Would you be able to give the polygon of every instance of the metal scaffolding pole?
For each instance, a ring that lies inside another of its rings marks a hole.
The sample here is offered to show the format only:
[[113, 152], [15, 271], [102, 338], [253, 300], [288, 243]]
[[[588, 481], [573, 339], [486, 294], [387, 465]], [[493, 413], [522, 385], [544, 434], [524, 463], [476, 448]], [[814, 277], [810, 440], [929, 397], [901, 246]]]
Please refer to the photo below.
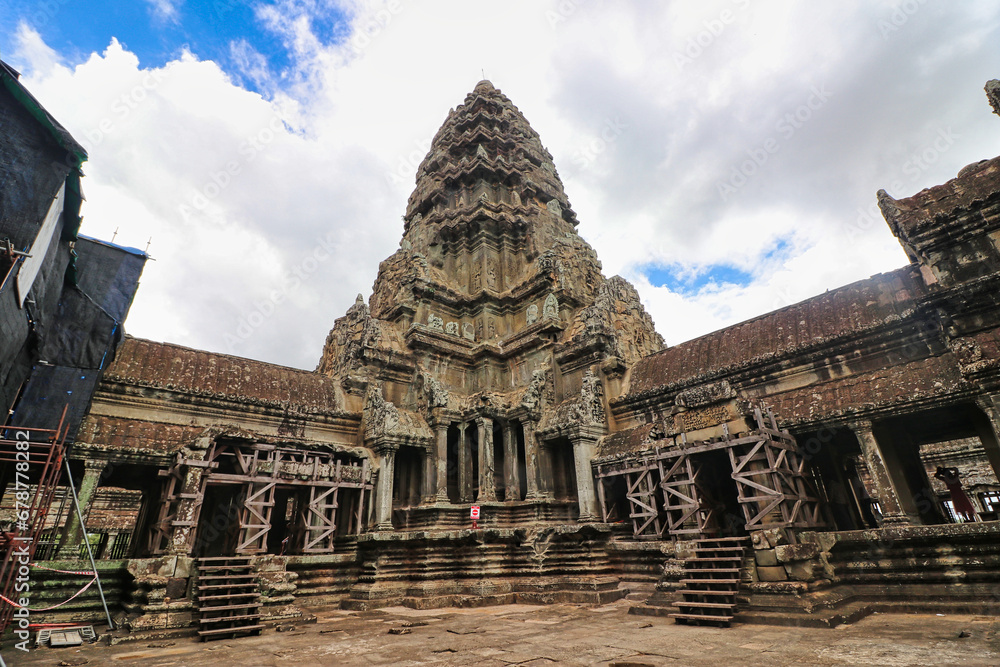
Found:
[[83, 535], [87, 551], [93, 570], [98, 589], [110, 630], [115, 629], [106, 601], [98, 572], [90, 544], [86, 526], [78, 499], [69, 464], [68, 455], [64, 460], [66, 472], [73, 498], [74, 504]]

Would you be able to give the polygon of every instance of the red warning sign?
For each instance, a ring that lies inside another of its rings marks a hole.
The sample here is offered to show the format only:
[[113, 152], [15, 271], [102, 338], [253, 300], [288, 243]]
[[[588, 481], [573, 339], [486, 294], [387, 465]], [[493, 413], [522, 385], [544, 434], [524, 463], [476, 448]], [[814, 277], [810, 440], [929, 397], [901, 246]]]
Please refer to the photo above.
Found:
[[478, 520], [480, 517], [480, 506], [471, 506], [470, 517], [473, 520]]

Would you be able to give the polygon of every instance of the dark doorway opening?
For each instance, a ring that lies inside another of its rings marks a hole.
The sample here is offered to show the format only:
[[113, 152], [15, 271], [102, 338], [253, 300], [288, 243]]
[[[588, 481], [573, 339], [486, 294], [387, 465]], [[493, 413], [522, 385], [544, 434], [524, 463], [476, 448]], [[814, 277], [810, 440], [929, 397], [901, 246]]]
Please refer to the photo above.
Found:
[[493, 443], [493, 468], [494, 474], [492, 482], [496, 497], [501, 500], [505, 498], [506, 488], [506, 477], [505, 473], [506, 455], [506, 444], [504, 438], [504, 428], [499, 421], [494, 421], [492, 429]]
[[468, 444], [468, 455], [466, 459], [468, 475], [468, 483], [471, 490], [471, 497], [479, 499], [479, 429], [473, 424], [466, 430], [466, 436]]
[[607, 522], [627, 522], [630, 518], [630, 504], [627, 497], [627, 484], [625, 475], [616, 475], [598, 480], [604, 487], [605, 499], [607, 510]]
[[[520, 482], [520, 486], [518, 495], [518, 499], [523, 500], [526, 498], [527, 490], [527, 472], [525, 449], [525, 437], [523, 424], [518, 423], [515, 429], [516, 442], [517, 472], [517, 477]], [[536, 474], [533, 469], [530, 474]]]
[[423, 489], [422, 483], [425, 452], [421, 449], [409, 446], [401, 446], [396, 455], [394, 470], [393, 491], [393, 508], [411, 507], [419, 505], [422, 497]]
[[702, 511], [710, 513], [708, 522], [705, 527], [706, 536], [735, 537], [747, 535], [745, 515], [739, 499], [738, 487], [732, 476], [732, 466], [727, 449], [720, 449], [697, 454], [697, 464], [701, 467], [698, 477]]
[[239, 510], [243, 487], [232, 484], [209, 484], [206, 490], [199, 517], [193, 551], [194, 557], [214, 557], [234, 555], [240, 529]]
[[304, 507], [309, 503], [303, 496], [300, 488], [292, 487], [276, 487], [274, 495], [274, 505], [271, 515], [271, 524], [267, 536], [266, 550], [268, 554], [286, 554], [297, 553], [301, 550], [303, 529], [301, 522]]
[[447, 435], [447, 464], [446, 473], [448, 498], [450, 503], [459, 503], [461, 499], [461, 494], [459, 484], [459, 461], [460, 429], [455, 424], [451, 424], [448, 428]]
[[548, 448], [551, 462], [552, 477], [550, 488], [555, 499], [562, 500], [576, 500], [576, 486], [575, 463], [572, 443], [566, 438], [560, 438], [551, 442]]
[[871, 509], [872, 504], [856, 468], [855, 459], [861, 456], [860, 447], [852, 432], [845, 428], [829, 427], [819, 431], [796, 437], [800, 449], [808, 462], [811, 480], [823, 499], [823, 512], [828, 525], [839, 530], [854, 530], [878, 527]]

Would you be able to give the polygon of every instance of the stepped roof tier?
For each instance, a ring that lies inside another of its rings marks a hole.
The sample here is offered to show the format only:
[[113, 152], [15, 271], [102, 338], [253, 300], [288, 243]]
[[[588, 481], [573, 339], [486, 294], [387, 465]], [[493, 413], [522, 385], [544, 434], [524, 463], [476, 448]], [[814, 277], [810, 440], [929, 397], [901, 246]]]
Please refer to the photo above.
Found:
[[[436, 402], [463, 412], [466, 398], [492, 392], [499, 410], [513, 409], [539, 372], [547, 377], [554, 401], [581, 390], [586, 370], [615, 377], [640, 358], [664, 346], [634, 288], [621, 277], [604, 278], [595, 251], [576, 231], [577, 220], [549, 152], [516, 106], [488, 81], [481, 81], [458, 108], [451, 110], [417, 171], [416, 186], [408, 201], [400, 249], [382, 263], [368, 305], [362, 297], [332, 328], [317, 371], [342, 380], [346, 389], [361, 393], [371, 380], [390, 381], [385, 398], [413, 407], [427, 404], [410, 396], [415, 378], [424, 386], [439, 386]], [[568, 382], [554, 382], [549, 374], [554, 370], [572, 377]]]

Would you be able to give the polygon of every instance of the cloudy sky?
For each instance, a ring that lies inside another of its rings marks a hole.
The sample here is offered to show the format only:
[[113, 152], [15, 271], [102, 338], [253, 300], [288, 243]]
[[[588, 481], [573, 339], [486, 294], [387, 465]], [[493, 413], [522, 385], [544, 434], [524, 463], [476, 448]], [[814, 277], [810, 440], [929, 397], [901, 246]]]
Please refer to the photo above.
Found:
[[581, 223], [578, 231], [597, 249], [607, 275], [621, 274], [635, 284], [665, 339], [671, 345], [905, 263], [904, 255], [874, 207], [877, 188], [904, 197], [951, 178], [966, 164], [1000, 154], [1000, 119], [990, 113], [982, 85], [1000, 74], [1000, 5], [993, 0], [816, 3], [742, 0], [699, 2], [574, 0], [485, 2], [478, 0], [0, 0], [0, 56], [22, 71], [24, 83], [88, 150], [84, 234], [144, 249], [156, 259], [147, 265], [126, 329], [134, 335], [312, 369], [333, 321], [362, 293], [367, 299], [380, 261], [395, 251], [402, 232], [401, 218], [417, 167], [438, 127], [484, 74], [519, 106], [549, 148]]

